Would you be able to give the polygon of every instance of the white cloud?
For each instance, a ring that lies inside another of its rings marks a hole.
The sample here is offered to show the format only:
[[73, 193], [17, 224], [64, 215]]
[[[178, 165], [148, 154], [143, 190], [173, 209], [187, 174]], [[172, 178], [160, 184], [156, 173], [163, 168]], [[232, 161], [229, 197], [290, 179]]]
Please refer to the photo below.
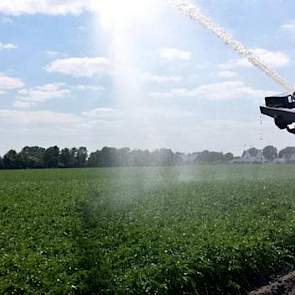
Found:
[[106, 89], [102, 86], [90, 85], [77, 84], [79, 85], [76, 85], [71, 87], [79, 91], [103, 91]]
[[[282, 67], [287, 66], [290, 62], [290, 57], [286, 54], [280, 51], [271, 51], [264, 49], [260, 48], [256, 48], [251, 50], [253, 53], [269, 66], [279, 68], [277, 67]], [[241, 67], [251, 67], [252, 65], [245, 59], [240, 58], [242, 59], [238, 59], [230, 60], [229, 62], [220, 65], [220, 68], [224, 70], [228, 70]]]
[[35, 104], [36, 103], [25, 101], [18, 100], [14, 102], [13, 106], [17, 108], [24, 109], [28, 109], [34, 106]]
[[119, 118], [121, 114], [119, 111], [112, 108], [97, 108], [84, 113], [83, 111], [82, 115], [87, 118], [89, 119], [106, 120], [114, 120]]
[[48, 84], [41, 86], [36, 87], [27, 89], [23, 89], [18, 92], [19, 96], [18, 95], [17, 100], [14, 104], [15, 107], [22, 108], [28, 108], [33, 106], [37, 104], [38, 103], [43, 103], [52, 99], [61, 98], [63, 98], [71, 94], [71, 92], [69, 89], [65, 88], [65, 84], [61, 83], [51, 83], [53, 84]]
[[47, 66], [46, 69], [48, 72], [52, 72], [59, 73], [76, 77], [92, 77], [92, 76], [104, 74], [110, 70], [110, 64], [108, 59], [103, 57], [93, 57], [95, 58], [86, 57], [80, 58], [74, 57], [71, 58], [57, 59]]
[[9, 125], [22, 124], [31, 124], [37, 126], [40, 124], [44, 125], [49, 124], [56, 124], [54, 125], [63, 124], [70, 124], [77, 123], [81, 122], [81, 118], [79, 116], [71, 114], [54, 112], [50, 111], [26, 111], [10, 110], [0, 109], [0, 122], [4, 122]]
[[10, 43], [4, 43], [0, 42], [0, 50], [9, 49], [16, 49], [18, 48], [17, 45]]
[[24, 84], [20, 79], [8, 76], [2, 73], [0, 73], [0, 91], [14, 90], [17, 89], [24, 87]]
[[286, 30], [292, 31], [295, 30], [295, 21], [290, 21], [286, 23], [282, 25], [281, 24], [281, 29]]
[[161, 58], [169, 61], [182, 60], [187, 61], [191, 59], [192, 53], [189, 51], [180, 50], [175, 48], [162, 48], [160, 51], [160, 56]]
[[280, 51], [271, 51], [260, 48], [258, 48], [253, 50], [253, 53], [262, 59], [262, 61], [266, 62], [269, 65], [275, 67], [282, 67], [286, 66], [290, 63], [290, 59], [288, 55]]
[[48, 50], [44, 52], [50, 57], [53, 58], [61, 57], [63, 58], [67, 57], [67, 55], [61, 52], [52, 50]]
[[0, 152], [4, 153], [11, 148], [19, 149], [26, 145], [50, 146], [54, 145], [65, 146], [87, 146], [91, 151], [106, 145], [118, 147], [127, 146], [134, 148], [146, 148], [153, 149], [161, 147], [169, 147], [176, 151], [184, 151], [189, 152], [200, 151], [205, 149], [221, 151], [230, 151], [240, 154], [245, 144], [257, 146], [257, 130], [263, 127], [264, 145], [273, 144], [282, 147], [292, 144], [292, 137], [275, 127], [271, 119], [266, 118], [262, 126], [258, 119], [245, 120], [245, 117], [227, 119], [222, 116], [218, 117], [214, 114], [206, 114], [205, 119], [203, 112], [195, 113], [194, 110], [170, 106], [165, 106], [153, 108], [145, 107], [135, 108], [133, 113], [126, 109], [119, 109], [101, 108], [87, 111], [80, 114], [73, 114], [48, 111], [34, 111], [0, 110], [0, 128], [1, 134], [6, 140], [0, 142]]
[[172, 89], [168, 92], [156, 92], [149, 94], [153, 97], [167, 98], [180, 97], [194, 97], [197, 99], [204, 99], [217, 101], [222, 100], [229, 100], [249, 98], [254, 98], [263, 97], [270, 94], [273, 94], [273, 92], [255, 89], [251, 88], [252, 87], [246, 85], [241, 81], [224, 81], [226, 82], [215, 83], [203, 85], [193, 89], [181, 88]]
[[241, 81], [225, 81], [227, 82], [215, 83], [201, 86], [197, 88], [193, 92], [193, 94], [201, 98], [212, 100], [230, 100], [248, 98], [254, 98], [263, 97], [270, 92], [268, 91], [260, 90], [252, 88], [246, 85]]
[[226, 70], [218, 72], [218, 76], [221, 78], [231, 79], [232, 78], [236, 78], [238, 76], [236, 72], [228, 70]]
[[143, 79], [147, 81], [158, 83], [180, 82], [182, 79], [182, 77], [176, 76], [170, 76], [160, 75], [156, 75], [149, 73], [144, 73], [143, 75]]
[[93, 85], [81, 85], [83, 84], [75, 85], [67, 85], [64, 83], [51, 83], [31, 88], [25, 88], [18, 91], [17, 100], [14, 102], [13, 106], [17, 108], [27, 109], [35, 106], [40, 103], [44, 103], [50, 100], [55, 99], [68, 97], [73, 91], [103, 91], [105, 87]]
[[31, 0], [0, 0], [0, 13], [7, 15], [11, 15], [16, 16], [25, 14], [29, 14], [31, 15], [35, 14], [60, 15], [72, 14], [77, 15], [86, 10], [91, 10], [91, 0]]

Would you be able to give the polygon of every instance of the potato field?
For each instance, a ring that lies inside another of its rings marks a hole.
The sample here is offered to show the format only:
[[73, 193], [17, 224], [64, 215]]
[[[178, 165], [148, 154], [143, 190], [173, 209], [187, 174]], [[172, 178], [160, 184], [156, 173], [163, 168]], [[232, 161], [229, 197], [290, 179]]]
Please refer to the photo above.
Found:
[[244, 294], [256, 287], [263, 285], [273, 278], [293, 270], [295, 265], [295, 165], [221, 165], [209, 166], [154, 168], [127, 168], [0, 171], [0, 294]]

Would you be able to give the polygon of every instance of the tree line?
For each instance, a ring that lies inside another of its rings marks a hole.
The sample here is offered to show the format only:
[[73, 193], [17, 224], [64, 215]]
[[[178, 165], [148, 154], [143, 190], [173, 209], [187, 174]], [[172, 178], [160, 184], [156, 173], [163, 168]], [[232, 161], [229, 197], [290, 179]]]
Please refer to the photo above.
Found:
[[10, 150], [2, 157], [0, 157], [0, 169], [23, 169], [46, 168], [72, 168], [85, 167], [87, 164], [88, 153], [86, 147], [74, 148], [65, 148], [61, 150], [57, 146], [46, 148], [36, 146], [32, 147], [25, 147], [18, 153], [14, 150]]
[[224, 153], [205, 151], [198, 153], [186, 154], [177, 152], [175, 153], [169, 149], [159, 149], [154, 151], [144, 150], [132, 150], [128, 148], [119, 148], [105, 147], [89, 154], [86, 147], [72, 148], [65, 148], [61, 149], [57, 146], [46, 148], [35, 146], [32, 147], [26, 146], [19, 153], [14, 150], [10, 150], [0, 158], [0, 169], [30, 169], [53, 168], [73, 168], [96, 167], [118, 167], [141, 166], [163, 166], [182, 165], [198, 163], [225, 163], [229, 162], [235, 157], [230, 153], [222, 154]]
[[[224, 153], [205, 150], [205, 151], [187, 154], [178, 152], [174, 152], [170, 149], [158, 149], [154, 151], [144, 150], [132, 150], [128, 148], [121, 148], [105, 147], [89, 154], [87, 147], [71, 148], [65, 148], [61, 149], [57, 146], [47, 148], [36, 146], [31, 147], [26, 146], [19, 153], [14, 150], [10, 150], [0, 158], [0, 169], [31, 169], [54, 168], [73, 168], [96, 167], [105, 167], [160, 166], [188, 165], [199, 164], [217, 164], [239, 162], [240, 158], [236, 157], [231, 153]], [[274, 146], [266, 146], [261, 152], [265, 161], [272, 162], [279, 159], [285, 160], [285, 162], [295, 162], [295, 147], [287, 147], [279, 151]], [[258, 155], [259, 151], [256, 147], [243, 152], [242, 159], [247, 153], [254, 157]]]
[[[295, 163], [295, 147], [292, 146], [286, 147], [279, 151], [276, 147], [270, 145], [265, 147], [264, 147], [261, 152], [262, 152], [263, 160], [267, 162], [278, 162], [282, 161], [286, 163]], [[251, 148], [243, 152], [242, 157], [243, 158], [247, 152], [250, 156], [255, 157], [259, 154], [259, 150], [255, 148]]]

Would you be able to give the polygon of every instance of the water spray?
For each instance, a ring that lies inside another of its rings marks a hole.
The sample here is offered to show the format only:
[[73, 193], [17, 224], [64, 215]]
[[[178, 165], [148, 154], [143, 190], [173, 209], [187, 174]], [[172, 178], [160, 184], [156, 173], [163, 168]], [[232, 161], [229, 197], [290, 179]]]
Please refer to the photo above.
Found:
[[293, 93], [295, 89], [293, 85], [290, 83], [278, 73], [272, 69], [264, 63], [245, 46], [239, 41], [235, 40], [233, 36], [225, 31], [224, 29], [207, 16], [202, 13], [199, 7], [198, 7], [187, 0], [170, 0], [169, 2], [171, 3], [188, 17], [197, 22], [205, 28], [212, 32], [221, 39], [235, 51], [244, 58], [245, 58], [253, 65], [258, 68], [271, 78], [286, 90], [290, 93]]

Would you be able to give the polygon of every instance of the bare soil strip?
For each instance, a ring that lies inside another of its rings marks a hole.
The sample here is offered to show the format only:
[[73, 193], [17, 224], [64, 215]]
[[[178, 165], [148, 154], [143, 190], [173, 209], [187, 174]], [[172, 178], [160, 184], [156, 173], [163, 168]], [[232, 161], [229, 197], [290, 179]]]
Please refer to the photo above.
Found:
[[273, 283], [258, 290], [250, 292], [249, 295], [295, 295], [295, 272], [293, 272], [289, 274], [283, 277], [282, 277]]

